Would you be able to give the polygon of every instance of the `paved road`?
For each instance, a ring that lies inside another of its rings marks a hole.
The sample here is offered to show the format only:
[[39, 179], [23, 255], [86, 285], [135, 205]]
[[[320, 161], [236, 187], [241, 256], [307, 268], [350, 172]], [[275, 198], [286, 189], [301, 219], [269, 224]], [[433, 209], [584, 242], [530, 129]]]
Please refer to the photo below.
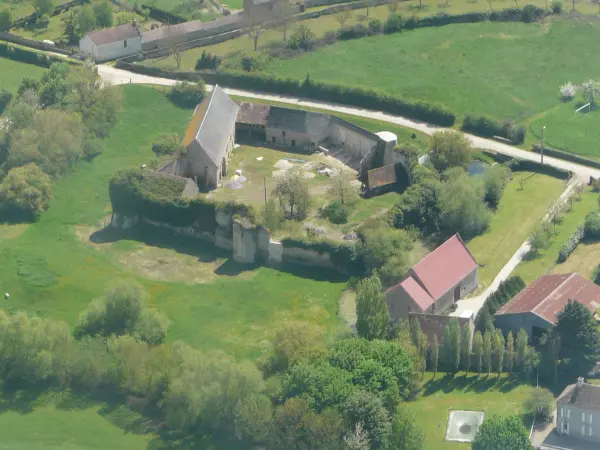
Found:
[[[381, 112], [315, 101], [307, 101], [297, 98], [258, 93], [234, 89], [224, 89], [228, 94], [233, 95], [298, 105], [369, 118], [398, 125], [417, 130], [430, 135], [442, 128], [402, 117]], [[105, 65], [98, 65], [98, 71], [104, 82], [111, 85], [132, 83], [141, 84], [174, 85], [177, 80], [142, 75]], [[465, 134], [475, 147], [493, 150], [499, 153], [528, 160], [540, 161], [540, 155], [495, 141], [471, 135]], [[591, 176], [600, 178], [600, 170], [579, 165], [571, 162], [545, 156], [544, 162], [551, 166], [572, 171], [586, 180]], [[207, 89], [213, 89], [209, 85]]]

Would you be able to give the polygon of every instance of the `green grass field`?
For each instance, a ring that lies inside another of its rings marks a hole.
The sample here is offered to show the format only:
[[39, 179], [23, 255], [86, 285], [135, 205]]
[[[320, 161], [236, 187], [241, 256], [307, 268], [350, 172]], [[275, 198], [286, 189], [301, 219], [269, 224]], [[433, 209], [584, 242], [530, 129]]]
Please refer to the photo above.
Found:
[[[486, 233], [471, 240], [467, 245], [480, 266], [479, 275], [480, 285], [485, 288], [491, 283], [500, 270], [528, 237], [546, 214], [549, 206], [555, 202], [565, 188], [565, 181], [543, 175], [526, 172], [515, 172], [511, 181], [507, 184], [498, 208], [492, 218], [489, 229]], [[521, 190], [521, 180], [523, 180], [523, 190]]]
[[[104, 153], [90, 163], [82, 163], [69, 175], [55, 183], [54, 192], [55, 198], [38, 223], [12, 231], [12, 226], [0, 229], [0, 289], [11, 294], [4, 307], [12, 311], [20, 310], [61, 319], [73, 324], [81, 310], [117, 278], [137, 278], [149, 292], [151, 304], [165, 312], [173, 322], [168, 339], [182, 339], [198, 348], [219, 348], [240, 357], [255, 358], [267, 350], [274, 327], [291, 317], [310, 320], [334, 333], [340, 323], [336, 317], [339, 296], [344, 286], [343, 282], [326, 279], [315, 280], [302, 273], [293, 273], [262, 267], [242, 267], [222, 255], [215, 254], [213, 247], [168, 239], [160, 240], [154, 235], [131, 236], [108, 244], [93, 244], [88, 240], [90, 232], [99, 228], [110, 212], [108, 181], [119, 169], [139, 165], [152, 159], [151, 143], [160, 132], [181, 132], [192, 112], [174, 107], [159, 91], [139, 86], [128, 86], [123, 89], [124, 107], [119, 123], [106, 142]], [[169, 261], [184, 265], [180, 258], [190, 259], [210, 273], [210, 280], [205, 282], [202, 268], [192, 273], [187, 281], [169, 278]], [[155, 260], [157, 267], [146, 268], [147, 258], [139, 257], [140, 242], [163, 249], [165, 253]], [[107, 245], [114, 246], [115, 252], [105, 250]]]
[[[528, 257], [518, 265], [513, 275], [519, 275], [527, 284], [532, 282], [540, 276], [550, 272], [559, 273], [577, 272], [584, 276], [591, 278], [592, 272], [600, 261], [599, 259], [594, 262], [588, 261], [589, 269], [582, 267], [577, 261], [581, 256], [573, 254], [565, 263], [557, 264], [556, 260], [561, 247], [572, 235], [578, 226], [583, 224], [587, 214], [598, 207], [597, 201], [598, 196], [589, 190], [581, 194], [581, 200], [573, 202], [572, 210], [565, 212], [561, 222], [552, 227], [554, 235], [551, 240], [549, 246], [541, 251], [536, 257]], [[583, 254], [588, 252], [595, 256], [589, 247]], [[594, 244], [588, 242], [588, 246]]]
[[429, 449], [438, 450], [470, 449], [471, 445], [466, 443], [452, 442], [445, 441], [445, 434], [450, 410], [471, 410], [484, 411], [487, 417], [496, 414], [520, 414], [523, 401], [533, 388], [526, 384], [513, 380], [508, 379], [504, 373], [498, 380], [497, 375], [493, 374], [489, 376], [483, 375], [478, 379], [476, 373], [469, 373], [466, 378], [463, 372], [455, 375], [439, 373], [434, 381], [431, 373], [426, 373], [422, 393], [415, 402], [406, 403], [425, 433], [425, 443]]
[[0, 89], [6, 89], [15, 95], [23, 77], [28, 76], [34, 78], [40, 78], [44, 70], [44, 69], [38, 66], [15, 61], [5, 58], [0, 58]]

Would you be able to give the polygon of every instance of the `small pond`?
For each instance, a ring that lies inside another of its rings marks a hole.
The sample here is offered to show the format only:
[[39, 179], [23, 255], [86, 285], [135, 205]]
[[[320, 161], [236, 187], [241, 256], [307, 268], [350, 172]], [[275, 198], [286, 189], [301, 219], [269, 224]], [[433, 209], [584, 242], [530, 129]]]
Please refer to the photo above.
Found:
[[479, 176], [484, 174], [490, 166], [486, 163], [479, 161], [472, 161], [474, 162], [470, 163], [467, 169], [469, 175], [472, 176]]

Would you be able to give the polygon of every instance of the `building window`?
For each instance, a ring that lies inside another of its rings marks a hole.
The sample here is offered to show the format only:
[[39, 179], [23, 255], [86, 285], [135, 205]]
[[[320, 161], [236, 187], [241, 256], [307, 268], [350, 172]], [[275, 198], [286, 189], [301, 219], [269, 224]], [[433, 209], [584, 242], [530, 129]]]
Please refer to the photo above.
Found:
[[286, 136], [286, 132], [284, 131], [282, 131], [282, 137], [285, 138]]
[[124, 40], [124, 45], [125, 49], [127, 46], [127, 42], [128, 41]]
[[273, 135], [272, 140], [273, 144], [277, 143], [276, 142], [276, 137], [274, 136]]
[[291, 141], [291, 146], [294, 147], [295, 147], [296, 143], [296, 141], [294, 140]]

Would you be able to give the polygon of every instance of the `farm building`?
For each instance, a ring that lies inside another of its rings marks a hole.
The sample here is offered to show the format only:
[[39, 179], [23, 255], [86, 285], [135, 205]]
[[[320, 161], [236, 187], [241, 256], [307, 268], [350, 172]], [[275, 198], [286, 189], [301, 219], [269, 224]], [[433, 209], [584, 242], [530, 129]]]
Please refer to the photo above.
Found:
[[386, 298], [391, 318], [394, 322], [408, 317], [410, 313], [418, 313], [439, 314], [445, 312], [457, 301], [475, 289], [478, 285], [478, 267], [477, 263], [458, 234], [456, 234], [449, 239], [411, 268], [404, 280], [386, 291]]
[[235, 122], [238, 111], [238, 106], [217, 84], [212, 91], [196, 108], [186, 131], [183, 143], [187, 151], [184, 155], [162, 167], [158, 172], [194, 179], [198, 186], [208, 189], [214, 189], [220, 185], [222, 176], [227, 174], [229, 156], [234, 145]]
[[236, 140], [255, 140], [263, 143], [267, 141], [266, 134], [266, 127], [268, 120], [271, 106], [262, 104], [246, 103], [244, 102], [239, 104], [239, 109], [236, 121]]
[[506, 333], [510, 331], [516, 334], [522, 327], [535, 343], [544, 331], [556, 325], [557, 315], [562, 311], [569, 301], [576, 301], [587, 307], [590, 311], [595, 312], [600, 306], [600, 287], [592, 282], [575, 273], [542, 276], [526, 287], [495, 313], [495, 325]]
[[120, 58], [137, 54], [142, 50], [141, 35], [137, 24], [134, 20], [134, 22], [87, 33], [80, 41], [79, 45], [81, 53], [86, 57], [91, 58], [97, 62], [101, 62]]

